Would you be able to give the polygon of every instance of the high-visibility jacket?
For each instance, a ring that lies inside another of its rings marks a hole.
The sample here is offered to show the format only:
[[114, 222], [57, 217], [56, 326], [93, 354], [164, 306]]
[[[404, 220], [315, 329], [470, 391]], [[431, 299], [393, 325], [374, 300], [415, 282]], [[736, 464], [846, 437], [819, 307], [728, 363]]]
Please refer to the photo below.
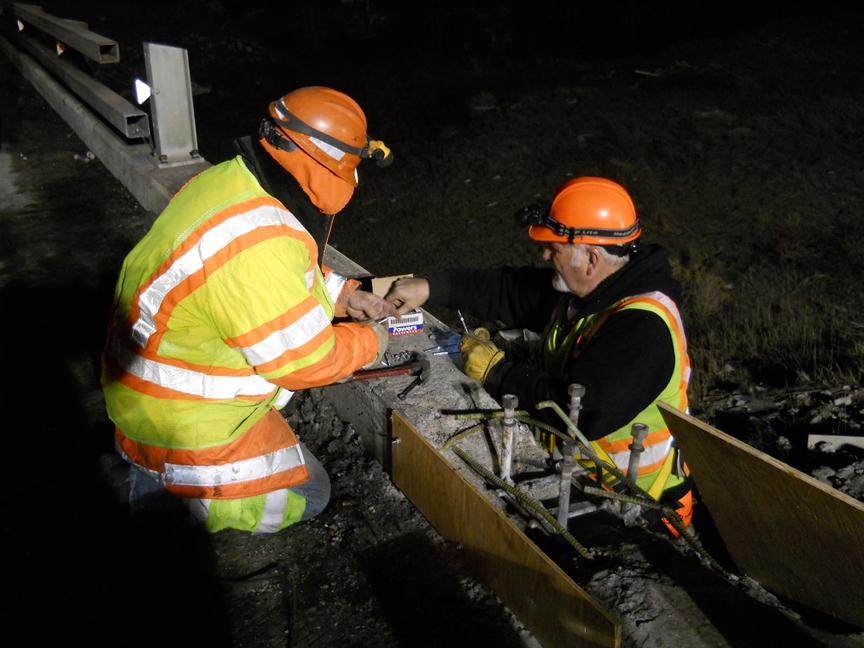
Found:
[[239, 157], [213, 167], [191, 180], [176, 196], [124, 262], [115, 293], [115, 300], [103, 362], [103, 386], [108, 414], [116, 426], [116, 444], [122, 453], [179, 497], [225, 500], [247, 498], [294, 486], [309, 478], [295, 434], [273, 407], [289, 391], [329, 384], [348, 376], [377, 356], [377, 334], [368, 326], [353, 323], [332, 325], [335, 298], [343, 281], [333, 273], [327, 283], [317, 263], [317, 244], [290, 211], [264, 191]]
[[[555, 320], [546, 331], [544, 338], [544, 368], [554, 375], [565, 378], [569, 363], [581, 353], [607, 320], [616, 313], [630, 309], [640, 309], [654, 313], [664, 321], [672, 339], [675, 356], [674, 370], [668, 383], [656, 400], [667, 403], [683, 411], [688, 408], [687, 389], [690, 377], [690, 367], [686, 338], [679, 311], [674, 301], [661, 292], [653, 292], [622, 299], [604, 310], [581, 319], [564, 335], [560, 321]], [[643, 443], [645, 449], [640, 458], [637, 484], [657, 499], [662, 492], [683, 482], [682, 468], [676, 465], [676, 454], [673, 450], [673, 439], [655, 403], [649, 405], [623, 427], [591, 443], [592, 448], [599, 457], [613, 464], [626, 473], [630, 459], [631, 431], [633, 424], [640, 423], [648, 425], [648, 434]], [[582, 459], [581, 463], [593, 467], [589, 461]]]

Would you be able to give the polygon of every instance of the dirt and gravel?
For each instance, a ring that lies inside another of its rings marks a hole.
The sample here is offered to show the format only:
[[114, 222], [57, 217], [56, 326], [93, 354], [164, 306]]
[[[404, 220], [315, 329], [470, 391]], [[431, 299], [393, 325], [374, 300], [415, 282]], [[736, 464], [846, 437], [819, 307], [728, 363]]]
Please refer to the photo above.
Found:
[[[209, 537], [175, 520], [132, 520], [100, 478], [98, 458], [112, 448], [98, 384], [99, 355], [114, 281], [122, 258], [153, 221], [31, 89], [4, 57], [0, 61], [0, 326], [4, 341], [0, 385], [6, 442], [2, 474], [8, 505], [2, 545], [7, 562], [7, 620], [0, 631], [5, 646], [83, 645], [334, 646], [536, 646], [534, 639], [391, 482], [380, 465], [365, 454], [358, 433], [335, 414], [319, 389], [300, 394], [288, 417], [302, 439], [323, 462], [333, 482], [333, 502], [319, 518], [272, 537], [225, 532]], [[670, 44], [663, 29], [632, 58], [584, 58], [574, 66], [527, 22], [517, 31], [520, 15], [508, 2], [502, 11], [448, 12], [433, 1], [428, 16], [460, 18], [447, 42], [446, 20], [421, 34], [406, 29], [400, 41], [374, 39], [409, 20], [387, 4], [342, 2], [342, 9], [304, 6], [298, 15], [319, 30], [352, 35], [328, 54], [338, 56], [360, 42], [365, 48], [340, 66], [313, 68], [329, 52], [307, 29], [299, 37], [305, 48], [285, 81], [265, 78], [280, 28], [256, 35], [235, 26], [247, 19], [261, 25], [268, 9], [235, 2], [212, 3], [198, 13], [181, 0], [176, 20], [160, 22], [108, 7], [96, 17], [69, 13], [76, 3], [57, 3], [59, 8], [117, 39], [160, 40], [190, 48], [201, 151], [213, 163], [231, 154], [229, 141], [249, 129], [249, 112], [296, 84], [325, 83], [353, 92], [367, 109], [374, 131], [396, 150], [398, 164], [387, 171], [369, 170], [351, 208], [335, 226], [333, 244], [378, 275], [458, 265], [536, 262], [537, 249], [499, 223], [534, 194], [548, 192], [569, 173], [614, 173], [632, 180], [656, 237], [676, 253], [685, 246], [659, 215], [661, 169], [639, 167], [627, 156], [645, 150], [679, 174], [680, 185], [664, 187], [686, 204], [698, 205], [698, 194], [720, 196], [731, 180], [755, 200], [762, 185], [779, 188], [768, 143], [796, 139], [809, 156], [799, 168], [801, 220], [848, 191], [844, 208], [861, 216], [855, 182], [813, 181], [823, 155], [845, 180], [855, 180], [862, 156], [851, 131], [839, 142], [830, 123], [790, 117], [744, 120], [715, 106], [726, 96], [745, 97], [747, 105], [818, 102], [821, 95], [846, 98], [847, 108], [860, 98], [860, 14], [766, 18], [746, 29], [702, 29], [700, 39]], [[862, 631], [773, 596], [745, 577], [729, 580], [702, 565], [690, 550], [603, 515], [580, 520], [579, 540], [604, 552], [592, 566], [562, 558], [577, 582], [623, 623], [623, 646], [864, 646]], [[864, 397], [859, 380], [829, 385], [803, 375], [785, 383], [741, 378], [742, 364], [734, 357], [701, 382], [696, 415], [857, 499], [864, 499], [864, 449], [829, 444], [807, 449], [809, 433], [859, 435], [864, 421]], [[694, 528], [708, 550], [734, 573], [705, 508], [697, 506]], [[562, 105], [579, 111], [579, 123], [556, 122], [557, 141], [536, 129], [539, 114], [557, 114]], [[720, 242], [713, 258], [722, 259], [741, 217], [731, 214], [706, 228]], [[669, 125], [688, 147], [657, 146]], [[405, 53], [375, 67], [370, 62], [399, 46]], [[99, 73], [120, 91], [123, 70]], [[491, 239], [479, 246], [465, 223]], [[687, 167], [703, 173], [704, 185], [694, 184]], [[850, 296], [849, 311], [860, 312], [860, 294]], [[721, 275], [708, 255], [697, 261]], [[781, 249], [791, 260], [799, 251], [791, 246]], [[689, 280], [696, 265], [681, 262]], [[141, 55], [129, 49], [132, 68]]]

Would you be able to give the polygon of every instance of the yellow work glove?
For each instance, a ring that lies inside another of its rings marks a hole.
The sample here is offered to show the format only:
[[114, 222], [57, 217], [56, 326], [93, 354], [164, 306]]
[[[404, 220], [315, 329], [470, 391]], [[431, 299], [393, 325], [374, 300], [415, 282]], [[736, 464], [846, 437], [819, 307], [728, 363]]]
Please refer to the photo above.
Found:
[[490, 341], [490, 332], [484, 328], [478, 328], [470, 335], [464, 335], [460, 342], [459, 349], [462, 354], [464, 363], [463, 370], [470, 377], [484, 383], [491, 369], [499, 362], [504, 359], [504, 352], [498, 349], [496, 345]]

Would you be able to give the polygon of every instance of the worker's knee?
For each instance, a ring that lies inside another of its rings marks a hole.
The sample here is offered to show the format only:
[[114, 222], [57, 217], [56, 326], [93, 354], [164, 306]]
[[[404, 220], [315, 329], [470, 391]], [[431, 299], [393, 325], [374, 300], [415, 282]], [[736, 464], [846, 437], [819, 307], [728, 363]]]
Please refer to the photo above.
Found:
[[325, 509], [330, 499], [331, 491], [331, 485], [329, 477], [320, 462], [303, 446], [303, 451], [309, 476], [309, 480], [289, 489], [305, 498], [306, 504], [301, 520], [307, 520], [315, 517]]

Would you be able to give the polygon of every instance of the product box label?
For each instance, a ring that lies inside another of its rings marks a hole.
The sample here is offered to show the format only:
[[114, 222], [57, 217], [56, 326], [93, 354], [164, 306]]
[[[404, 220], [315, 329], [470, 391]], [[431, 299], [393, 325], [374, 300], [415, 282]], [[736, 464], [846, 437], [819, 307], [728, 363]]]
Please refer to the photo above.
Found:
[[387, 318], [388, 335], [392, 336], [408, 334], [420, 332], [423, 330], [423, 323], [424, 321], [422, 311], [417, 309], [405, 314], [400, 320], [393, 317]]

